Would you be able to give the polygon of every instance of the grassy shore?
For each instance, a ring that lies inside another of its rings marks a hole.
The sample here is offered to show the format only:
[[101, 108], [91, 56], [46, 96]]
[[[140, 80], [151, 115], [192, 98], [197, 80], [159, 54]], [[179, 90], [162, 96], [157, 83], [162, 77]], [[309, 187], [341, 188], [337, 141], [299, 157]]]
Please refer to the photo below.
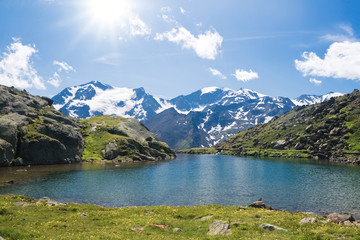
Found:
[[[304, 213], [297, 213], [250, 208], [241, 208], [234, 206], [211, 205], [190, 207], [176, 207], [162, 206], [111, 208], [107, 208], [94, 205], [82, 204], [64, 204], [56, 206], [49, 206], [45, 203], [38, 203], [34, 200], [22, 196], [2, 195], [0, 199], [0, 236], [6, 239], [139, 239], [274, 239], [360, 239], [360, 228], [343, 226], [337, 224], [319, 222], [312, 224], [299, 225], [299, 221], [308, 215]], [[209, 225], [216, 220], [221, 220], [229, 224], [232, 234], [228, 236], [208, 236]], [[269, 223], [288, 230], [284, 231], [278, 230], [270, 231], [264, 230], [259, 225], [264, 223]], [[212, 216], [201, 221], [203, 216]], [[324, 218], [316, 217], [320, 220]]]

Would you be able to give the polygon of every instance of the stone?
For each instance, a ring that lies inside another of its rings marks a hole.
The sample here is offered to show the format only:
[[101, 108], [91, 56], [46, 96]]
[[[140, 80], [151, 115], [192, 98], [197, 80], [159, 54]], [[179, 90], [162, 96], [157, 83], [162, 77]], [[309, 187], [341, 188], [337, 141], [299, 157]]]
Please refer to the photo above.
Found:
[[213, 217], [212, 215], [209, 215], [207, 216], [202, 217], [196, 220], [200, 221], [205, 221]]
[[354, 226], [354, 225], [351, 221], [347, 220], [343, 222], [342, 221], [341, 225], [346, 226]]
[[80, 217], [81, 216], [83, 218], [89, 217], [88, 214], [85, 213], [81, 213]]
[[299, 224], [302, 225], [310, 223], [312, 223], [310, 224], [318, 222], [317, 218], [311, 217], [306, 217], [308, 218], [304, 218], [300, 220]]
[[62, 205], [62, 203], [58, 202], [47, 197], [45, 197], [38, 199], [39, 200], [35, 203], [37, 204], [41, 204], [44, 203], [48, 206], [55, 206]]
[[116, 141], [112, 141], [114, 142], [109, 142], [106, 146], [104, 152], [104, 158], [110, 160], [115, 159], [119, 154], [119, 149], [117, 144]]
[[13, 203], [15, 206], [19, 206], [26, 207], [30, 205], [30, 203], [24, 202], [15, 202]]
[[4, 238], [0, 236], [0, 240], [7, 240], [5, 239]]
[[310, 215], [316, 215], [317, 217], [317, 214], [313, 212], [305, 212], [305, 214]]
[[262, 224], [259, 226], [265, 230], [270, 231], [278, 230], [281, 231], [289, 231], [286, 229], [284, 229], [280, 227], [270, 224], [268, 224], [264, 223], [266, 224]]
[[174, 232], [182, 232], [182, 229], [180, 228], [176, 228], [178, 227], [174, 228], [171, 230]]
[[145, 213], [146, 215], [150, 215], [154, 213], [155, 212], [149, 211], [151, 210], [146, 210]]
[[355, 219], [351, 214], [347, 213], [334, 213], [330, 214], [326, 216], [328, 221], [335, 223], [340, 223], [344, 222], [348, 220], [348, 221], [353, 222], [355, 221]]
[[148, 225], [154, 227], [159, 228], [164, 230], [168, 230], [170, 228], [166, 225], [152, 224], [150, 224]]
[[286, 141], [284, 140], [279, 140], [275, 142], [272, 142], [271, 144], [271, 148], [276, 149], [283, 150], [286, 144]]
[[144, 228], [136, 227], [130, 229], [135, 232], [140, 232], [144, 231]]
[[218, 221], [215, 221], [209, 225], [209, 230], [207, 234], [208, 235], [214, 236], [215, 235], [228, 235], [232, 234], [232, 232], [228, 224], [222, 221], [216, 220]]
[[254, 202], [247, 207], [262, 208], [269, 210], [273, 210], [274, 209], [270, 206], [266, 204], [262, 201], [256, 201]]

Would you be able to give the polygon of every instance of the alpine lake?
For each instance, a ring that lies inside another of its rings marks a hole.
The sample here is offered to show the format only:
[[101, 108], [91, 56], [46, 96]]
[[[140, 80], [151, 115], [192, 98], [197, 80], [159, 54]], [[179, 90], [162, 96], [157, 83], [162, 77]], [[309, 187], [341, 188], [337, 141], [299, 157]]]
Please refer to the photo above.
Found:
[[62, 202], [88, 203], [111, 207], [136, 206], [157, 206], [161, 205], [178, 206], [189, 206], [211, 204], [246, 206], [260, 198], [274, 208], [291, 211], [310, 211], [319, 214], [324, 214], [332, 212], [351, 212], [355, 217], [360, 218], [360, 167], [339, 165], [316, 161], [306, 160], [298, 160], [249, 158], [221, 155], [196, 155], [178, 154], [177, 158], [170, 161], [138, 163], [114, 165], [110, 164], [103, 165], [86, 163], [80, 164], [44, 166], [0, 168], [0, 194], [17, 194], [35, 198], [47, 197]]

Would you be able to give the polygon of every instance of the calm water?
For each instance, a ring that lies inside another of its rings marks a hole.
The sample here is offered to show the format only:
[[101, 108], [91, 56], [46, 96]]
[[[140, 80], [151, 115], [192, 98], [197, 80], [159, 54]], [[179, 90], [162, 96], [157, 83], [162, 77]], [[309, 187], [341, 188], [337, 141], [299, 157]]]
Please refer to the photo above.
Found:
[[308, 211], [323, 213], [337, 211], [344, 211], [351, 212], [360, 218], [360, 168], [298, 161], [252, 159], [231, 156], [211, 155], [180, 155], [173, 161], [145, 164], [126, 165], [119, 167], [103, 167], [88, 165], [72, 165], [31, 167], [24, 171], [20, 171], [25, 168], [0, 169], [0, 181], [14, 179], [15, 184], [0, 187], [0, 194], [10, 193], [21, 194], [36, 198], [46, 196], [64, 202], [92, 203], [105, 206], [176, 205], [193, 205], [212, 204], [235, 205], [245, 206], [262, 197], [265, 202], [277, 209]]

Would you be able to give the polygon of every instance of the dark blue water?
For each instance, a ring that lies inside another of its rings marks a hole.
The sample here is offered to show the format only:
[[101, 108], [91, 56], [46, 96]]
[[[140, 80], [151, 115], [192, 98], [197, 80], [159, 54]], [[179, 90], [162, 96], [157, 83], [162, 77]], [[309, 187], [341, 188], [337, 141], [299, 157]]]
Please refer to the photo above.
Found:
[[[130, 206], [153, 205], [198, 205], [209, 204], [238, 205], [245, 206], [262, 197], [265, 202], [277, 209], [308, 211], [323, 213], [337, 211], [344, 211], [351, 212], [360, 217], [360, 168], [289, 160], [268, 160], [216, 155], [179, 155], [177, 159], [172, 161], [149, 164], [139, 164], [109, 169], [99, 168], [95, 170], [77, 166], [75, 170], [68, 167], [70, 171], [51, 173], [52, 166], [46, 166], [46, 172], [28, 182], [0, 187], [0, 194], [13, 193], [38, 198], [45, 196], [64, 202], [92, 203], [105, 206]], [[37, 169], [32, 167], [26, 172], [17, 174], [28, 174]]]

